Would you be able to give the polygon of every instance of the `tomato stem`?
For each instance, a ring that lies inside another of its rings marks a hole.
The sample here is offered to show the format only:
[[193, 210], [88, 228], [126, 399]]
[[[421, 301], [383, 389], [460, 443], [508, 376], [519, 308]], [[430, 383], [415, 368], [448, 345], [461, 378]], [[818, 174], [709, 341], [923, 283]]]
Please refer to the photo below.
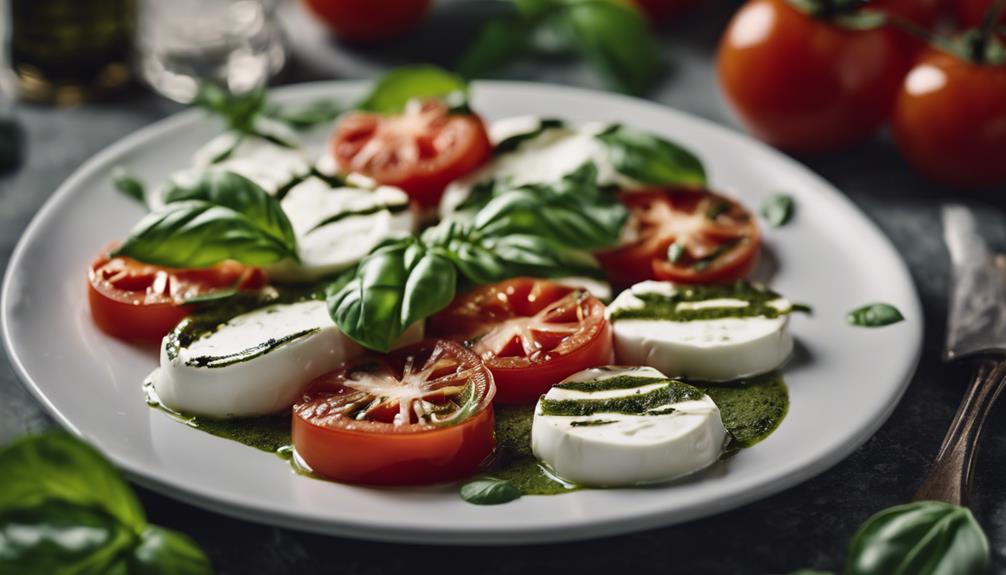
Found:
[[997, 0], [989, 6], [978, 32], [974, 37], [971, 47], [972, 51], [971, 55], [973, 60], [978, 64], [986, 62], [988, 45], [995, 32], [996, 24], [1006, 5], [1006, 0]]

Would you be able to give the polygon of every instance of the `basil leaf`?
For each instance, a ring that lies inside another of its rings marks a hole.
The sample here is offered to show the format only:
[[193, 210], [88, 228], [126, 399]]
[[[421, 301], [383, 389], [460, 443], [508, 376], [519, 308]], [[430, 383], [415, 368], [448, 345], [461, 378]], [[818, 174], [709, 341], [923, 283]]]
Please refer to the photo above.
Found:
[[493, 155], [499, 155], [516, 150], [519, 146], [525, 142], [536, 138], [545, 132], [552, 129], [562, 128], [565, 124], [562, 120], [550, 118], [539, 119], [538, 127], [530, 131], [513, 135], [508, 137], [497, 143], [493, 150]]
[[428, 250], [426, 246], [414, 238], [388, 243], [374, 251], [361, 262], [354, 276], [342, 289], [330, 294], [327, 300], [331, 316], [340, 329], [350, 338], [368, 348], [386, 352], [411, 324], [432, 314], [446, 306], [453, 299], [457, 280], [456, 269], [449, 259], [436, 251]]
[[167, 529], [151, 525], [143, 532], [142, 539], [129, 558], [129, 575], [212, 575], [213, 571], [210, 562], [202, 550], [186, 535]]
[[437, 247], [454, 262], [462, 276], [477, 284], [491, 283], [517, 276], [546, 277], [581, 276], [604, 278], [597, 262], [589, 252], [568, 248], [544, 237], [527, 234], [510, 234], [499, 237], [488, 237], [481, 234], [468, 223], [446, 222], [424, 232], [423, 239], [429, 245]]
[[255, 266], [273, 263], [289, 258], [297, 260], [296, 246], [270, 234], [246, 216], [230, 208], [196, 200], [169, 204], [163, 209], [147, 215], [134, 228], [125, 242], [114, 254], [128, 256], [140, 261], [169, 267], [196, 268], [208, 267], [228, 259]]
[[175, 184], [164, 194], [164, 202], [169, 203], [199, 200], [231, 209], [238, 213], [251, 224], [284, 245], [292, 247], [296, 245], [296, 236], [290, 223], [278, 200], [269, 195], [266, 191], [249, 179], [235, 173], [215, 170], [208, 170], [192, 188], [185, 188]]
[[579, 49], [601, 75], [607, 78], [620, 90], [635, 94], [643, 93], [651, 84], [660, 66], [657, 46], [646, 21], [639, 11], [627, 4], [614, 0], [595, 0], [571, 3], [562, 17], [576, 39]]
[[297, 130], [303, 130], [332, 121], [345, 110], [345, 106], [335, 100], [318, 100], [301, 107], [268, 107], [263, 115], [283, 123]]
[[785, 224], [791, 219], [794, 207], [793, 198], [785, 194], [775, 194], [764, 201], [760, 210], [762, 216], [771, 227], [779, 227]]
[[524, 17], [511, 15], [498, 18], [487, 22], [457, 63], [456, 68], [462, 77], [471, 79], [486, 75], [501, 68], [507, 63], [528, 52], [527, 47], [534, 32], [537, 23]]
[[706, 180], [705, 170], [700, 160], [691, 152], [671, 142], [648, 133], [622, 126], [617, 126], [596, 136], [599, 141], [604, 145], [615, 168], [618, 172], [641, 183], [655, 185], [677, 185], [693, 187], [705, 186]]
[[667, 258], [670, 263], [677, 263], [684, 254], [685, 252], [685, 246], [680, 243], [676, 242], [669, 245], [667, 252]]
[[46, 573], [102, 575], [108, 573], [127, 573], [126, 558], [136, 543], [136, 536], [131, 529], [106, 512], [96, 507], [79, 505], [71, 502], [54, 499], [0, 513], [0, 573]]
[[596, 168], [589, 163], [553, 185], [530, 185], [499, 193], [477, 212], [473, 221], [475, 227], [483, 236], [500, 237], [510, 234], [524, 234], [541, 236], [568, 247], [583, 250], [597, 250], [614, 246], [618, 242], [622, 228], [628, 217], [628, 210], [611, 194], [605, 193], [596, 185]]
[[56, 500], [97, 510], [107, 515], [128, 528], [138, 532], [146, 526], [145, 514], [129, 487], [114, 468], [94, 449], [67, 435], [56, 433], [22, 438], [0, 452], [0, 514], [6, 514], [16, 509], [31, 508], [52, 500]]
[[495, 505], [509, 502], [519, 498], [522, 494], [520, 490], [508, 481], [489, 477], [485, 477], [464, 484], [460, 489], [460, 496], [467, 502], [478, 505]]
[[902, 574], [923, 575], [949, 574], [960, 575], [974, 575], [987, 573], [990, 566], [989, 544], [984, 533], [969, 509], [939, 501], [920, 501], [887, 509], [876, 514], [866, 521], [853, 537], [850, 545], [844, 573], [848, 575]]
[[369, 94], [356, 106], [361, 109], [383, 114], [399, 114], [410, 100], [435, 98], [444, 99], [454, 93], [467, 94], [467, 83], [462, 77], [434, 66], [423, 65], [398, 68], [383, 76]]
[[143, 204], [146, 204], [145, 193], [145, 187], [142, 181], [135, 177], [122, 166], [118, 166], [113, 170], [112, 177], [114, 187], [122, 194]]
[[897, 308], [888, 304], [882, 303], [875, 303], [866, 305], [849, 312], [847, 318], [850, 324], [863, 327], [879, 327], [897, 323], [904, 320], [903, 316]]
[[200, 86], [192, 105], [203, 108], [224, 118], [229, 128], [244, 133], [255, 133], [254, 120], [261, 112], [265, 103], [265, 90], [260, 88], [241, 94], [233, 94], [226, 89], [216, 84], [204, 82]]

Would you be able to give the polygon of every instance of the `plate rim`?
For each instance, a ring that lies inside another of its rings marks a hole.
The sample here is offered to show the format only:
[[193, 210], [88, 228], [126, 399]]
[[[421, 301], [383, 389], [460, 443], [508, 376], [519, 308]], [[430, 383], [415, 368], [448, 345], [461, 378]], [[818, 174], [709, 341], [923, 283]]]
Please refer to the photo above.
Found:
[[[657, 102], [610, 92], [556, 84], [518, 81], [476, 81], [472, 91], [493, 90], [550, 91], [618, 101], [626, 105], [646, 107], [699, 124], [720, 138], [756, 147], [802, 173], [820, 188], [816, 191], [861, 216], [897, 262], [895, 273], [906, 279], [910, 302], [906, 309], [910, 317], [917, 319], [912, 339], [913, 356], [890, 402], [851, 439], [805, 465], [750, 489], [725, 496], [713, 503], [669, 511], [665, 510], [578, 525], [556, 532], [553, 526], [523, 526], [517, 531], [511, 527], [485, 528], [474, 534], [465, 534], [457, 530], [431, 528], [423, 531], [368, 524], [316, 519], [248, 505], [234, 498], [228, 500], [203, 493], [197, 488], [161, 480], [131, 463], [129, 458], [103, 452], [129, 479], [142, 486], [193, 505], [251, 522], [350, 538], [389, 542], [464, 545], [544, 544], [612, 536], [685, 522], [701, 517], [715, 515], [776, 494], [804, 482], [841, 462], [876, 433], [895, 410], [916, 373], [922, 352], [925, 319], [917, 288], [910, 269], [890, 239], [871, 217], [831, 183], [802, 163], [745, 134], [711, 120]], [[158, 120], [113, 142], [79, 165], [45, 202], [24, 230], [9, 258], [0, 293], [0, 336], [14, 372], [24, 388], [62, 428], [83, 439], [89, 438], [57, 409], [31, 376], [16, 350], [11, 331], [10, 293], [14, 283], [13, 277], [37, 231], [73, 193], [82, 181], [101, 171], [132, 147], [152, 141], [184, 124], [195, 121], [201, 113], [198, 109], [187, 109]], [[334, 90], [361, 90], [372, 82], [363, 80], [326, 80], [272, 87], [269, 94], [279, 98], [318, 95]], [[443, 541], [444, 534], [451, 534], [451, 541]]]

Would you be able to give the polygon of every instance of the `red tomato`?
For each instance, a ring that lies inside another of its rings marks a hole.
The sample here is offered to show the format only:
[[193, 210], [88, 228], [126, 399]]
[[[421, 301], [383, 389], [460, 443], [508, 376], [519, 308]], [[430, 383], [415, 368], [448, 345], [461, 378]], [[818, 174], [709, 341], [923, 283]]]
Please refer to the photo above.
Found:
[[899, 16], [926, 28], [931, 28], [937, 23], [944, 4], [944, 0], [875, 0], [868, 5], [870, 9], [882, 11], [886, 13]]
[[[748, 275], [757, 262], [761, 244], [759, 231], [755, 218], [738, 202], [709, 191], [680, 188], [621, 193], [620, 198], [630, 210], [628, 226], [635, 241], [627, 245], [596, 254], [614, 284], [622, 287], [650, 279], [666, 280], [681, 283], [702, 283], [731, 282]], [[670, 262], [672, 245], [678, 245], [675, 262]]]
[[[956, 21], [961, 28], [968, 28], [977, 27], [981, 25], [994, 0], [954, 0], [953, 5], [953, 9]], [[1001, 24], [1006, 24], [1006, 11], [999, 18], [998, 22]]]
[[428, 340], [386, 355], [367, 356], [317, 379], [308, 386], [302, 401], [293, 407], [292, 440], [297, 453], [315, 472], [337, 481], [376, 485], [404, 485], [427, 484], [454, 480], [474, 474], [495, 448], [494, 415], [491, 404], [495, 391], [492, 376], [477, 356], [457, 343], [441, 340]]
[[719, 80], [728, 100], [748, 130], [772, 145], [792, 151], [811, 152], [838, 150], [860, 142], [875, 132], [887, 119], [902, 80], [911, 65], [916, 44], [894, 30], [849, 31], [811, 17], [797, 10], [785, 0], [749, 0], [735, 15], [721, 41], [718, 58]]
[[332, 140], [332, 153], [342, 169], [348, 172], [358, 172], [371, 177], [383, 184], [400, 187], [422, 206], [427, 208], [436, 206], [447, 184], [479, 167], [490, 157], [492, 146], [482, 120], [478, 116], [467, 114], [451, 114], [446, 104], [437, 100], [411, 101], [402, 115], [388, 116], [366, 112], [355, 112], [342, 117], [337, 124]]
[[249, 268], [235, 262], [224, 262], [211, 268], [186, 270], [161, 267], [142, 263], [127, 257], [109, 258], [103, 255], [97, 258], [89, 269], [89, 302], [93, 320], [99, 329], [117, 338], [142, 341], [159, 341], [185, 317], [191, 312], [190, 306], [184, 305], [190, 298], [207, 295], [222, 288], [257, 289], [265, 284], [264, 274], [257, 268]]
[[990, 186], [1006, 184], [1006, 65], [980, 65], [967, 62], [949, 54], [933, 50], [924, 55], [906, 78], [894, 111], [892, 126], [897, 145], [909, 162], [932, 179], [954, 186]]
[[457, 297], [452, 304], [429, 320], [428, 329], [431, 334], [466, 342], [473, 351], [479, 354], [493, 374], [498, 390], [497, 401], [504, 403], [530, 403], [535, 401], [552, 386], [568, 376], [587, 368], [612, 363], [612, 335], [603, 304], [585, 291], [563, 286], [553, 282], [528, 278], [513, 278], [495, 284], [485, 285]]
[[414, 28], [426, 13], [431, 0], [304, 0], [307, 7], [317, 16], [326, 23], [335, 34], [346, 39], [361, 42], [375, 42], [400, 35]]
[[652, 22], [659, 25], [668, 23], [690, 9], [696, 4], [696, 0], [631, 0], [648, 18]]

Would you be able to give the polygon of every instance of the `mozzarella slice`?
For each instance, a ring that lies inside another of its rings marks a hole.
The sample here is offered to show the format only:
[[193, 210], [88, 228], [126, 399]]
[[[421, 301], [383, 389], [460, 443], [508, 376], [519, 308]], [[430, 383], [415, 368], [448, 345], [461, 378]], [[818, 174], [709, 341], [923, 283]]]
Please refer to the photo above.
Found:
[[[717, 407], [711, 398], [692, 386], [668, 378], [657, 370], [647, 367], [609, 367], [586, 369], [555, 386], [537, 403], [532, 428], [532, 451], [560, 478], [584, 486], [609, 487], [644, 484], [669, 480], [704, 468], [718, 460], [728, 437]], [[636, 406], [620, 403], [627, 400], [637, 402]], [[566, 414], [579, 409], [581, 415]], [[646, 404], [642, 410], [638, 404]]]
[[[525, 184], [554, 182], [573, 172], [587, 162], [593, 162], [598, 170], [598, 183], [602, 185], [612, 184], [633, 187], [637, 184], [616, 172], [605, 149], [598, 141], [595, 136], [610, 126], [604, 123], [590, 123], [580, 126], [565, 126], [546, 129], [536, 136], [523, 142], [515, 150], [499, 155], [483, 168], [450, 184], [445, 191], [440, 207], [440, 216], [444, 217], [454, 212], [459, 204], [469, 196], [473, 187], [478, 183], [490, 180], [507, 181], [516, 186]], [[494, 122], [489, 131], [495, 143], [512, 136], [535, 131], [541, 119], [530, 117], [515, 117]]]
[[[290, 304], [273, 304], [232, 318], [208, 333], [184, 345], [176, 344], [170, 335], [162, 342], [159, 368], [150, 378], [161, 402], [167, 407], [187, 414], [223, 418], [273, 414], [290, 407], [306, 384], [315, 378], [362, 354], [364, 350], [340, 331], [331, 319], [325, 302], [313, 300]], [[422, 337], [422, 325], [417, 323], [402, 338], [400, 344], [412, 343]]]
[[[793, 348], [793, 340], [788, 328], [791, 303], [782, 297], [777, 297], [766, 303], [780, 312], [772, 316], [748, 314], [749, 302], [744, 299], [714, 295], [705, 300], [676, 303], [678, 291], [684, 289], [703, 290], [699, 287], [676, 286], [668, 282], [647, 281], [637, 284], [620, 294], [607, 309], [613, 329], [616, 360], [626, 364], [651, 366], [671, 376], [710, 381], [727, 381], [761, 374], [777, 368], [785, 362]], [[679, 320], [631, 317], [659, 300], [664, 300], [664, 305], [676, 305], [676, 311], [697, 310], [716, 310], [730, 316], [717, 319]]]
[[416, 228], [416, 215], [410, 208], [408, 196], [398, 188], [379, 186], [372, 190], [353, 187], [332, 188], [319, 178], [308, 178], [291, 189], [281, 201], [281, 205], [292, 225], [298, 241], [299, 262], [285, 261], [266, 269], [268, 276], [277, 282], [304, 282], [316, 280], [348, 268], [358, 262], [383, 240], [410, 234]]

